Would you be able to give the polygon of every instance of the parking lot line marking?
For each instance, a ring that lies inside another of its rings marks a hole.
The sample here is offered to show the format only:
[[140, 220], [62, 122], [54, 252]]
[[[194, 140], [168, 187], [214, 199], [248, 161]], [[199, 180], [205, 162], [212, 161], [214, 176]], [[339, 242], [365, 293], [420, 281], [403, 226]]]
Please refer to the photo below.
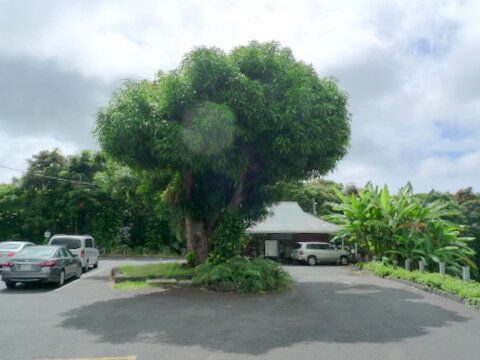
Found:
[[92, 272], [90, 272], [85, 275], [81, 277], [81, 279], [83, 278], [87, 278], [94, 275], [99, 273], [110, 269], [109, 267], [105, 267], [107, 268], [98, 269]]
[[136, 360], [137, 358], [137, 356], [125, 356], [121, 357], [98, 357], [78, 358], [71, 358], [53, 359], [43, 359], [46, 360]]
[[[56, 292], [66, 288], [72, 285], [76, 284], [83, 279], [87, 278], [94, 275], [104, 271], [109, 270], [108, 266], [107, 268], [105, 268], [99, 269], [86, 275], [81, 276], [81, 278], [79, 279], [74, 280], [52, 291], [55, 292]], [[77, 359], [72, 359], [75, 360]]]

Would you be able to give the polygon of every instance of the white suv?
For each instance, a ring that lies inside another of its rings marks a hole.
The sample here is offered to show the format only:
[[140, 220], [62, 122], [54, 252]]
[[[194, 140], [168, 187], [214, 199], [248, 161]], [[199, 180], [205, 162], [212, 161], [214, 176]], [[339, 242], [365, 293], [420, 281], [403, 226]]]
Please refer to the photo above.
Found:
[[63, 246], [68, 249], [72, 253], [77, 256], [81, 262], [83, 271], [84, 272], [88, 271], [91, 266], [97, 269], [99, 260], [99, 251], [96, 249], [95, 244], [93, 237], [86, 235], [68, 235], [58, 234], [60, 235], [55, 235], [49, 240], [49, 245], [59, 245]]
[[295, 248], [292, 253], [292, 259], [299, 261], [304, 261], [313, 266], [319, 263], [339, 263], [347, 266], [351, 259], [351, 254], [347, 251], [338, 249], [331, 244], [319, 242], [299, 242], [295, 244]]

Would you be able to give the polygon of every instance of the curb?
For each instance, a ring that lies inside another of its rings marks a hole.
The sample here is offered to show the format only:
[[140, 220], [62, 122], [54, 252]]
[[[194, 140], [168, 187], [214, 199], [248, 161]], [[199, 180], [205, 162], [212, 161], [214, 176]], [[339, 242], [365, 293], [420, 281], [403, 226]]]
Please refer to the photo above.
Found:
[[192, 285], [192, 280], [180, 280], [168, 278], [155, 278], [157, 279], [152, 279], [146, 280], [147, 283], [154, 286], [176, 285]]
[[168, 260], [177, 261], [183, 261], [186, 259], [183, 257], [167, 257], [157, 256], [159, 257], [151, 256], [129, 256], [119, 255], [117, 256], [111, 255], [107, 256], [101, 256], [101, 258], [99, 259], [106, 260], [134, 260], [132, 261], [138, 260], [143, 261], [141, 260], [149, 261], [147, 260], [162, 261]]
[[124, 275], [119, 267], [114, 267], [111, 271], [110, 276], [112, 280], [116, 283], [124, 282], [129, 281], [145, 281], [149, 283], [166, 285], [169, 284], [186, 285], [190, 285], [193, 276], [189, 275], [181, 275], [174, 278], [164, 277], [149, 276], [145, 277], [136, 277], [128, 276]]

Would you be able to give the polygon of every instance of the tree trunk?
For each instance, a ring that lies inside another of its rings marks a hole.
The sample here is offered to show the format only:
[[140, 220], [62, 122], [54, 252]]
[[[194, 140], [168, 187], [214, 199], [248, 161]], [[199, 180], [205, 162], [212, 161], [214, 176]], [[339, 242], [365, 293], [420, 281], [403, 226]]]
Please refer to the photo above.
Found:
[[185, 218], [185, 234], [187, 242], [187, 251], [194, 251], [197, 255], [197, 259], [199, 263], [203, 263], [207, 259], [208, 255], [208, 237], [205, 228], [204, 222], [200, 221], [194, 221], [188, 214]]

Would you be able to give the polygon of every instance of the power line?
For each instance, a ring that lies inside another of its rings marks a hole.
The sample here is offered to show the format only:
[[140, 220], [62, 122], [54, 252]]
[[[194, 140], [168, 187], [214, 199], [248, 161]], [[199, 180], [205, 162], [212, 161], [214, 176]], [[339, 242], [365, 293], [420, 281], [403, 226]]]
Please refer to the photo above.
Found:
[[[92, 186], [96, 186], [96, 184], [83, 181], [79, 180], [75, 180], [46, 175], [36, 172], [30, 172], [32, 173], [28, 173], [30, 175], [46, 178], [52, 180], [71, 183], [74, 184], [78, 184]], [[8, 166], [1, 164], [0, 163], [0, 168], [2, 168], [22, 173], [22, 174], [26, 175], [27, 173], [27, 172]]]

